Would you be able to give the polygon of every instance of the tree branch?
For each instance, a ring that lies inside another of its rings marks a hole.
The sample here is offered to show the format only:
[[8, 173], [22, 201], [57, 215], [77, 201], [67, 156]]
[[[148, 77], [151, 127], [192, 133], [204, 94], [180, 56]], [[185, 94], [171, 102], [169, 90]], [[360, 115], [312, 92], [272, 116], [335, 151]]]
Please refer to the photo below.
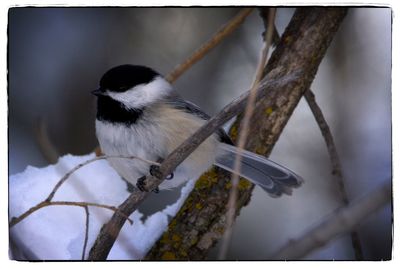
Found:
[[260, 17], [262, 18], [264, 24], [264, 28], [265, 30], [262, 34], [262, 36], [265, 42], [267, 41], [269, 28], [271, 27], [271, 31], [272, 31], [270, 39], [270, 44], [276, 47], [280, 39], [280, 36], [275, 26], [275, 20], [270, 19], [272, 15], [270, 12], [270, 8], [263, 7], [259, 8], [258, 8]]
[[[266, 31], [265, 42], [261, 54], [258, 66], [257, 66], [255, 78], [252, 84], [249, 96], [244, 113], [242, 124], [242, 128], [240, 129], [237, 147], [239, 152], [242, 152], [248, 138], [248, 133], [250, 121], [253, 114], [257, 93], [257, 87], [262, 77], [263, 70], [265, 66], [273, 34], [276, 9], [274, 8], [268, 8], [268, 27]], [[226, 227], [218, 257], [219, 260], [225, 260], [231, 240], [232, 228], [234, 222], [236, 210], [237, 190], [239, 182], [239, 176], [242, 158], [242, 155], [238, 154], [235, 156], [234, 171], [231, 178], [231, 188], [227, 205], [228, 209], [226, 215]]]
[[19, 216], [17, 217], [13, 217], [9, 223], [9, 227], [11, 228], [17, 224], [36, 211], [45, 207], [52, 206], [72, 206], [85, 207], [90, 206], [108, 209], [115, 212], [115, 214], [116, 214], [127, 220], [133, 225], [133, 221], [129, 218], [129, 216], [119, 211], [116, 207], [103, 204], [94, 203], [88, 202], [83, 202], [61, 201], [44, 201], [32, 207]]
[[335, 143], [328, 124], [325, 119], [323, 114], [315, 99], [315, 95], [311, 90], [307, 90], [304, 94], [304, 96], [316, 120], [321, 132], [327, 146], [328, 151], [332, 166], [332, 174], [338, 176], [338, 180], [337, 183], [339, 187], [340, 197], [343, 203], [347, 205], [349, 203], [344, 185], [342, 169], [341, 168], [340, 159], [336, 149]]
[[[288, 76], [293, 78], [287, 83], [283, 83], [279, 86], [270, 88], [265, 92], [265, 85], [261, 84], [261, 93], [265, 93], [258, 101], [250, 128], [251, 138], [247, 143], [246, 148], [260, 154], [268, 156], [283, 129], [304, 92], [309, 88], [325, 52], [345, 15], [347, 10], [343, 8], [300, 8], [297, 9], [282, 38], [272, 55], [263, 73], [264, 78], [273, 79]], [[230, 187], [229, 174], [219, 169], [214, 168], [201, 176], [185, 203], [169, 225], [168, 229], [148, 253], [145, 259], [152, 260], [174, 259], [185, 260], [201, 260], [205, 258], [208, 250], [223, 234], [226, 222], [225, 216], [227, 199]], [[242, 206], [246, 205], [249, 201], [253, 187], [250, 183], [244, 180], [240, 180], [237, 204], [237, 214]], [[241, 116], [233, 125], [230, 132], [232, 139], [236, 140]], [[297, 75], [301, 72], [301, 76]]]
[[[348, 195], [345, 188], [344, 179], [343, 175], [339, 156], [337, 152], [333, 137], [330, 130], [329, 126], [324, 117], [322, 111], [316, 102], [314, 93], [310, 90], [308, 90], [303, 94], [317, 122], [320, 129], [321, 133], [324, 138], [327, 147], [331, 162], [332, 166], [332, 174], [336, 176], [336, 182], [340, 199], [343, 205], [348, 205], [349, 203]], [[358, 260], [362, 260], [364, 259], [362, 250], [360, 237], [356, 231], [351, 231], [350, 235], [356, 259]]]
[[219, 44], [224, 38], [230, 34], [240, 26], [248, 15], [253, 11], [253, 8], [243, 8], [236, 16], [223, 26], [213, 35], [211, 39], [206, 42], [201, 46], [189, 57], [183, 62], [174, 68], [172, 72], [167, 75], [166, 78], [170, 83], [174, 82], [179, 77], [187, 70], [198, 61], [213, 48]]
[[81, 260], [85, 260], [85, 256], [88, 239], [89, 229], [89, 220], [90, 216], [88, 208], [88, 206], [84, 206], [83, 209], [84, 207], [86, 217], [85, 228], [85, 234], [83, 247], [82, 251], [82, 255]]
[[159, 163], [144, 159], [139, 157], [133, 156], [116, 156], [102, 155], [88, 160], [84, 162], [79, 164], [66, 173], [57, 183], [49, 195], [45, 200], [46, 201], [51, 201], [57, 191], [66, 180], [75, 172], [81, 168], [91, 163], [99, 160], [115, 158], [128, 159], [136, 159], [147, 163], [153, 165], [160, 165]]
[[378, 210], [391, 201], [392, 193], [391, 183], [389, 179], [388, 182], [383, 184], [374, 191], [358, 200], [353, 201], [347, 206], [337, 210], [314, 228], [304, 234], [297, 239], [291, 240], [270, 258], [272, 260], [295, 260], [303, 257], [315, 249], [323, 246], [337, 236], [346, 232], [353, 230], [356, 226], [358, 224], [367, 217]]

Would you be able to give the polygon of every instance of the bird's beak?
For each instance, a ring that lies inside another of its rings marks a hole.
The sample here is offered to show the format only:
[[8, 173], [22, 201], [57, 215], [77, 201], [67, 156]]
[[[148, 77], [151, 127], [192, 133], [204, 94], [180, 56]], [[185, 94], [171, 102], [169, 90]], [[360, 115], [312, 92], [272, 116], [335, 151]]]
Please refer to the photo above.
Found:
[[96, 96], [100, 96], [105, 94], [104, 93], [101, 89], [102, 88], [98, 88], [98, 89], [92, 91], [91, 93]]

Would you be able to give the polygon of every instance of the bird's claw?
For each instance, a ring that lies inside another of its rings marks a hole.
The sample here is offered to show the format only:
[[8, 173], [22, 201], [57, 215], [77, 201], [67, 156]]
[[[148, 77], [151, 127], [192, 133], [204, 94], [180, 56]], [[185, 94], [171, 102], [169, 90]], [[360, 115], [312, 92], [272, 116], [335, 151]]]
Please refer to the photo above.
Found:
[[[151, 175], [155, 177], [160, 179], [162, 176], [162, 174], [160, 170], [159, 166], [155, 165], [151, 165], [150, 167], [150, 171], [149, 171]], [[172, 173], [168, 175], [165, 179], [168, 180], [172, 179], [174, 177], [174, 173]]]
[[160, 170], [159, 166], [155, 165], [151, 165], [150, 167], [150, 171], [149, 171], [151, 175], [157, 178], [161, 178], [162, 176], [162, 174]]
[[157, 187], [151, 192], [158, 193], [159, 193], [159, 187]]
[[136, 186], [139, 190], [143, 192], [147, 192], [148, 190], [147, 191], [145, 180], [146, 180], [146, 176], [144, 176], [140, 177], [137, 181]]
[[[159, 179], [162, 177], [162, 173], [158, 165], [151, 165], [149, 171], [151, 175]], [[146, 181], [146, 176], [141, 176], [137, 181], [136, 185], [139, 190], [143, 192], [148, 192], [148, 189], [146, 188], [145, 179]], [[168, 180], [172, 179], [174, 177], [174, 173], [171, 173], [164, 179]], [[159, 193], [159, 188], [157, 187], [152, 191], [155, 193]]]
[[[143, 177], [140, 177], [137, 181], [136, 185], [138, 189], [142, 192], [146, 192], [150, 191], [146, 188], [146, 182], [145, 184], [146, 176], [141, 176]], [[159, 193], [159, 187], [156, 187], [156, 188], [152, 190], [152, 192], [157, 193]]]

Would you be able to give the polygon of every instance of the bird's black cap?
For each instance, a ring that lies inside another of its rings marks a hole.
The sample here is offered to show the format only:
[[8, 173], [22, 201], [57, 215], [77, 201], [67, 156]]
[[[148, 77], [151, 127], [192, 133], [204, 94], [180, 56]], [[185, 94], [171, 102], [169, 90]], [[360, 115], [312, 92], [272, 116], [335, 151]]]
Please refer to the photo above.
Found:
[[123, 92], [137, 85], [146, 84], [152, 81], [156, 77], [160, 75], [159, 73], [148, 67], [136, 65], [131, 65], [128, 64], [117, 66], [107, 71], [103, 76], [100, 81], [100, 90], [108, 90], [116, 92]]

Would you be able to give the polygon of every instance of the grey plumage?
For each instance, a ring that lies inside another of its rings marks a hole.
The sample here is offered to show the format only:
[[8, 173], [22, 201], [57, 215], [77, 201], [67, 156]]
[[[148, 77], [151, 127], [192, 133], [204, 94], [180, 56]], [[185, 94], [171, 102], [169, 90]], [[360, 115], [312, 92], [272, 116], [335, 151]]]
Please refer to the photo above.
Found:
[[259, 186], [272, 196], [277, 198], [283, 194], [291, 195], [292, 191], [292, 188], [297, 188], [303, 183], [303, 179], [290, 170], [279, 165], [261, 156], [245, 150], [239, 151], [236, 147], [222, 143], [219, 145], [219, 150], [214, 164], [228, 171], [233, 172], [234, 168], [234, 163], [236, 155], [241, 155], [242, 158], [240, 171], [239, 175], [249, 180], [253, 183]]

